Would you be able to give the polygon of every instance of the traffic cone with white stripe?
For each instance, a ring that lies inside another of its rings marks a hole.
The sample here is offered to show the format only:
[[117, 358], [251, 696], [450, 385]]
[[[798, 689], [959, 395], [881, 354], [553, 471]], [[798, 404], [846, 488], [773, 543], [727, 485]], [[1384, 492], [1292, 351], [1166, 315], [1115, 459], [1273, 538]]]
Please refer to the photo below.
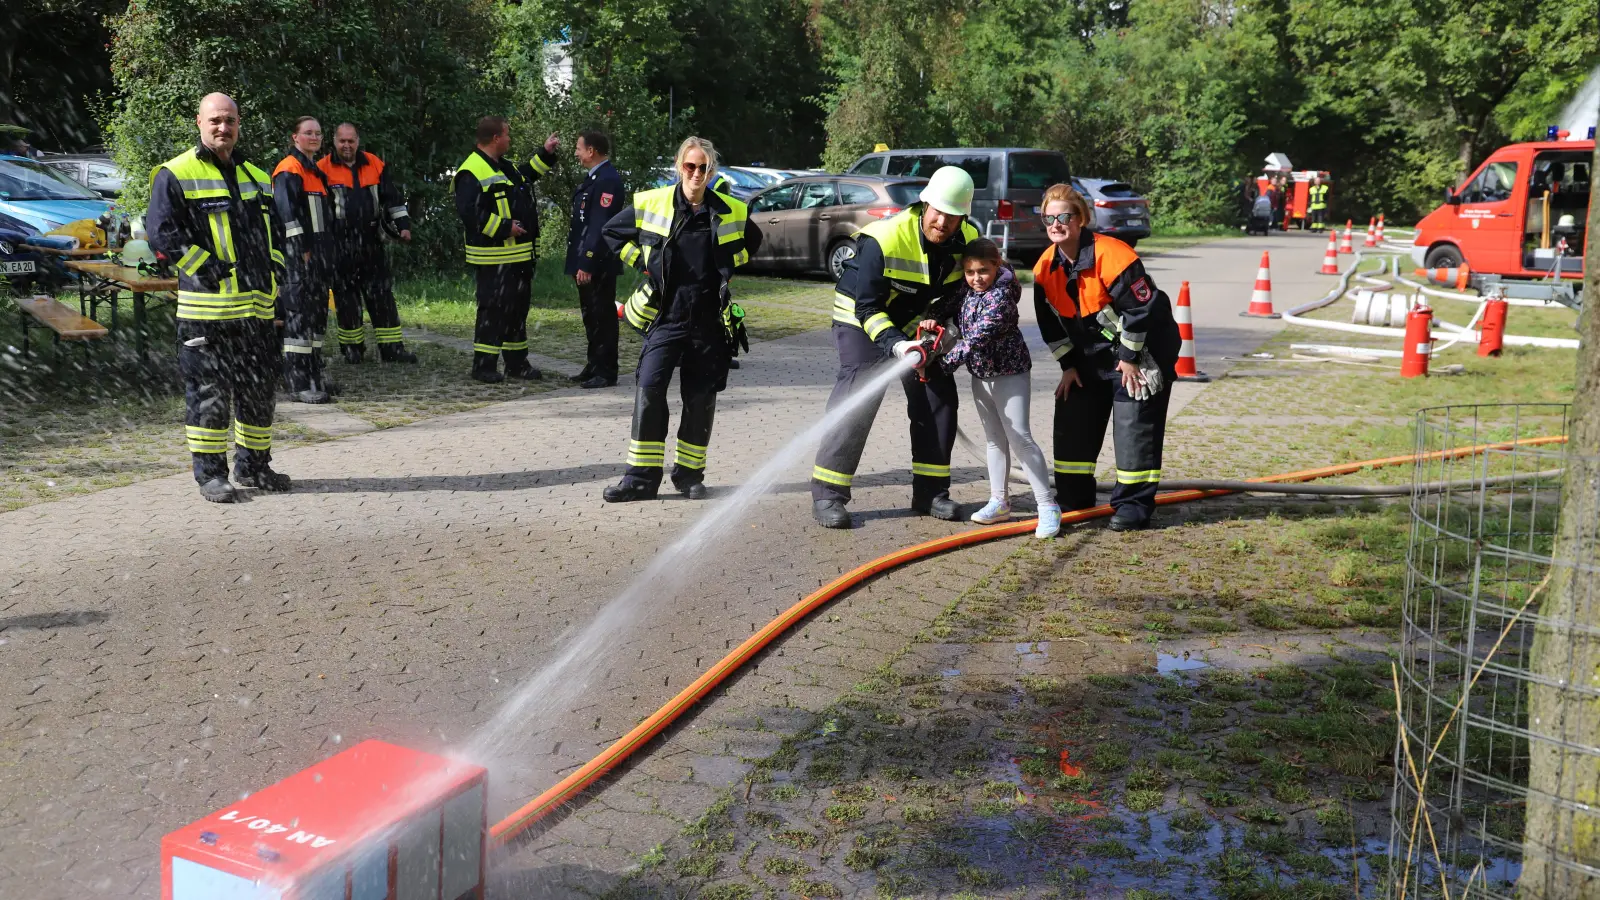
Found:
[[1347, 224], [1339, 243], [1338, 250], [1338, 254], [1349, 254], [1354, 252], [1353, 243], [1353, 224], [1351, 220], [1347, 219]]
[[1376, 218], [1369, 218], [1369, 224], [1363, 245], [1365, 247], [1373, 247], [1377, 246], [1377, 241], [1375, 228]]
[[1174, 313], [1181, 341], [1180, 349], [1175, 368], [1177, 380], [1191, 382], [1210, 382], [1209, 376], [1197, 369], [1191, 307], [1189, 282], [1183, 281], [1181, 286]]
[[1458, 267], [1425, 269], [1419, 267], [1413, 271], [1417, 276], [1426, 278], [1444, 287], [1453, 287], [1459, 290], [1466, 290], [1470, 285], [1471, 268], [1464, 263]]
[[1380, 213], [1377, 217], [1376, 239], [1381, 244], [1384, 240], [1384, 216]]
[[1240, 313], [1241, 316], [1269, 318], [1282, 318], [1274, 310], [1271, 296], [1270, 263], [1268, 252], [1263, 251], [1248, 310]]
[[1335, 235], [1330, 233], [1325, 255], [1319, 274], [1332, 275], [1339, 275], [1340, 271], [1337, 260], [1336, 239]]

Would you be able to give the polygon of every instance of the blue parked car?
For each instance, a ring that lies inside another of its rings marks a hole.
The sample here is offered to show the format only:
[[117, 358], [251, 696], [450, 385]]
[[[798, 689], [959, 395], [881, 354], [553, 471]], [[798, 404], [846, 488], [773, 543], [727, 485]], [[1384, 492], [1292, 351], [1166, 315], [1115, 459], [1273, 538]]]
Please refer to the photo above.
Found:
[[22, 221], [41, 232], [48, 232], [68, 223], [86, 219], [97, 220], [112, 211], [113, 203], [59, 171], [39, 162], [18, 156], [0, 155], [0, 213]]
[[51, 246], [70, 247], [72, 241], [67, 238], [41, 235], [37, 228], [12, 217], [0, 213], [0, 276], [16, 294], [28, 294], [40, 289], [51, 292], [68, 282], [69, 274], [58, 257], [41, 253], [27, 244]]

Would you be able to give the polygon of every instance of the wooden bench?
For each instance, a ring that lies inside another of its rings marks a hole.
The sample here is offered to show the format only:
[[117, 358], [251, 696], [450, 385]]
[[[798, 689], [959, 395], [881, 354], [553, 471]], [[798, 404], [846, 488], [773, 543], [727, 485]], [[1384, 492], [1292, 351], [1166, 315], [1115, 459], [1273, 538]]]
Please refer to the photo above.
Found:
[[40, 327], [47, 328], [53, 332], [53, 342], [58, 345], [62, 341], [85, 342], [102, 338], [109, 334], [108, 329], [51, 297], [42, 295], [29, 298], [20, 298], [16, 301], [21, 314], [20, 319], [23, 331], [23, 355], [28, 355], [30, 347], [29, 333], [32, 329]]

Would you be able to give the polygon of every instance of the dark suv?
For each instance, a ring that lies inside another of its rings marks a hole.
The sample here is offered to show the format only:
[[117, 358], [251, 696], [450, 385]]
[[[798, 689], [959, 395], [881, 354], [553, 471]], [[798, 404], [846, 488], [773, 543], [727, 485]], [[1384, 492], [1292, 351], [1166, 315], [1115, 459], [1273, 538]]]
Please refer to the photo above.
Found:
[[952, 164], [966, 170], [973, 178], [975, 188], [972, 221], [979, 231], [1002, 245], [1010, 258], [1031, 264], [1049, 243], [1038, 214], [1038, 206], [1046, 189], [1053, 184], [1072, 182], [1065, 156], [1056, 151], [1031, 148], [934, 148], [879, 151], [860, 157], [846, 173], [928, 178], [939, 167]]

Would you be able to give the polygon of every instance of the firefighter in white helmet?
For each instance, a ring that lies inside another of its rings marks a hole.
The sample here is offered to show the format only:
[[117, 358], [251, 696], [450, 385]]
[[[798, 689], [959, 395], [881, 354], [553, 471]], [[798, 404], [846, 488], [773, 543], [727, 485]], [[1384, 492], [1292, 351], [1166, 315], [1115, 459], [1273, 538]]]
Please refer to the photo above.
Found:
[[[935, 171], [916, 203], [903, 212], [868, 225], [856, 233], [856, 257], [846, 262], [837, 286], [832, 331], [841, 362], [827, 408], [839, 405], [893, 357], [922, 353], [921, 346], [911, 340], [916, 325], [936, 302], [957, 293], [963, 284], [960, 262], [965, 244], [981, 236], [969, 222], [974, 186], [969, 173], [948, 165]], [[957, 519], [960, 510], [949, 494], [951, 453], [957, 430], [957, 391], [953, 376], [929, 367], [925, 382], [909, 371], [902, 380], [910, 421], [913, 511], [945, 520]], [[850, 528], [851, 521], [846, 505], [850, 498], [853, 478], [882, 399], [882, 393], [866, 402], [820, 442], [811, 480], [814, 518], [826, 528]]]

